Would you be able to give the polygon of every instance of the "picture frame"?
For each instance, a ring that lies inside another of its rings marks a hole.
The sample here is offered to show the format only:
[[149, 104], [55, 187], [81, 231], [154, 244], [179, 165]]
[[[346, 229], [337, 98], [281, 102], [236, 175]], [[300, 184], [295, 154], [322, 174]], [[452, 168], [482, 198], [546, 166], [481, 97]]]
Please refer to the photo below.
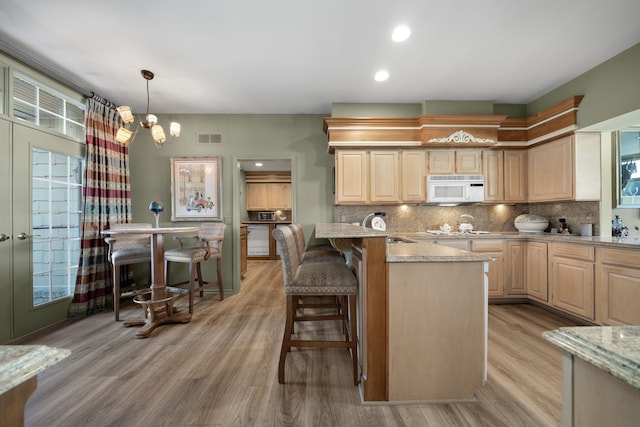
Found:
[[171, 168], [171, 221], [222, 221], [223, 217], [221, 204], [222, 182], [222, 159], [219, 155], [212, 157], [188, 157], [170, 158]]

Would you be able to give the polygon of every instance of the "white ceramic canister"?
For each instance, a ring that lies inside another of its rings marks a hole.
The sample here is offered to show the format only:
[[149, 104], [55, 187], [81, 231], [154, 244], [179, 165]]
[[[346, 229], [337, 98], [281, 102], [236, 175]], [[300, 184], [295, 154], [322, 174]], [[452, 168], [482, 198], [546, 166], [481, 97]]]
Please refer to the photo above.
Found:
[[592, 236], [592, 224], [590, 223], [583, 223], [585, 224], [581, 224], [581, 236]]

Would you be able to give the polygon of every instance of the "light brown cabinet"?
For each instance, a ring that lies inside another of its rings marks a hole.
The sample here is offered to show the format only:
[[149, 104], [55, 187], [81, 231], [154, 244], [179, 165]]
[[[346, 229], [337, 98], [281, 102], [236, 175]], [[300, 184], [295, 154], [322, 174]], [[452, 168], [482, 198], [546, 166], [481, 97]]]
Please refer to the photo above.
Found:
[[269, 184], [265, 183], [247, 183], [247, 210], [251, 211], [268, 210], [269, 208]]
[[335, 150], [335, 204], [398, 204], [404, 202], [422, 203], [426, 200], [425, 152], [421, 150], [410, 150], [406, 151], [394, 150]]
[[596, 248], [596, 321], [600, 324], [615, 326], [626, 325], [640, 325], [640, 252], [608, 248]]
[[528, 195], [529, 201], [571, 200], [574, 196], [574, 178], [575, 172], [573, 159], [574, 155], [573, 137], [566, 137], [559, 140], [531, 148], [528, 154]]
[[584, 318], [593, 321], [595, 320], [595, 303], [594, 246], [559, 243], [554, 242], [549, 244], [550, 265], [549, 278], [551, 293], [551, 305], [564, 311]]
[[474, 174], [478, 175], [483, 173], [482, 168], [482, 150], [472, 149], [456, 150], [445, 149], [441, 150], [428, 150], [427, 154], [428, 158], [428, 173], [432, 175], [437, 174]]
[[402, 179], [402, 201], [408, 203], [424, 203], [426, 199], [426, 156], [425, 151], [421, 150], [402, 151], [401, 163]]
[[528, 152], [528, 200], [534, 202], [561, 200], [600, 200], [600, 187], [601, 183], [600, 168], [600, 136], [596, 133], [577, 133], [549, 143], [533, 147]]
[[247, 183], [247, 211], [274, 210], [291, 210], [291, 183]]
[[335, 163], [335, 204], [364, 204], [368, 202], [369, 178], [369, 161], [368, 152], [363, 150], [336, 150], [334, 159]]
[[541, 242], [527, 242], [526, 246], [525, 261], [525, 275], [527, 295], [534, 300], [547, 303], [549, 299], [548, 294], [548, 248], [547, 243]]
[[484, 181], [485, 195], [485, 201], [489, 202], [494, 201], [504, 201], [504, 155], [502, 150], [484, 150], [482, 154], [483, 167], [485, 182]]
[[522, 297], [527, 295], [526, 278], [525, 274], [526, 252], [526, 241], [506, 241], [505, 272], [505, 294], [509, 297]]
[[504, 171], [503, 175], [504, 183], [504, 201], [509, 202], [527, 202], [527, 172], [528, 168], [527, 163], [528, 155], [526, 150], [504, 150]]
[[482, 253], [493, 258], [493, 261], [489, 262], [489, 266], [487, 274], [488, 282], [488, 297], [503, 297], [505, 292], [504, 287], [505, 281], [504, 277], [505, 268], [504, 241], [496, 239], [471, 239], [471, 252]]
[[395, 150], [370, 151], [370, 202], [375, 203], [396, 202], [400, 202], [400, 153]]

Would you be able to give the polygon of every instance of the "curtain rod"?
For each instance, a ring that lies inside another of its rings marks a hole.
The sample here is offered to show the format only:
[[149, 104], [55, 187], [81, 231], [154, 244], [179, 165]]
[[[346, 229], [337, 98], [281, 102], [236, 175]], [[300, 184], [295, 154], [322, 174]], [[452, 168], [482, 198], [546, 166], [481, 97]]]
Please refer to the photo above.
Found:
[[117, 105], [105, 98], [96, 94], [92, 91], [90, 95], [90, 98], [102, 103], [103, 104], [111, 108], [117, 108]]

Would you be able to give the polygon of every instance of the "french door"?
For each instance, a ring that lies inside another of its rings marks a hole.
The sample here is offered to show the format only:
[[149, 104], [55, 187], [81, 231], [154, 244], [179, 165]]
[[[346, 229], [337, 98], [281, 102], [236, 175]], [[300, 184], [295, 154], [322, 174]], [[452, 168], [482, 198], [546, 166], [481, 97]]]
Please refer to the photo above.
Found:
[[73, 296], [80, 251], [80, 222], [82, 191], [84, 145], [50, 133], [14, 123], [12, 141], [11, 213], [12, 287], [13, 297], [12, 338], [16, 338], [66, 318], [70, 302]]

